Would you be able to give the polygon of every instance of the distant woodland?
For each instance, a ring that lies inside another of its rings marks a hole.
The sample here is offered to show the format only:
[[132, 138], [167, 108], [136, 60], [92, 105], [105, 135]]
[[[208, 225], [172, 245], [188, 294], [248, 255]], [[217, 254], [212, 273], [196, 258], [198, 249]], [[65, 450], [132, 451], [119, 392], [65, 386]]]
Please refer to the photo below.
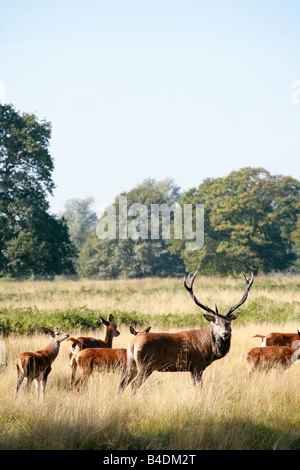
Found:
[[[97, 236], [96, 228], [99, 221], [93, 209], [94, 200], [90, 197], [66, 201], [64, 212], [55, 215], [50, 212], [48, 197], [53, 194], [54, 184], [52, 177], [54, 165], [49, 149], [51, 134], [51, 123], [39, 119], [33, 114], [20, 113], [11, 105], [0, 105], [0, 277], [10, 279], [52, 279], [57, 276], [80, 277], [99, 279], [137, 278], [153, 276], [166, 277], [182, 276], [185, 272], [197, 269], [208, 275], [229, 275], [241, 272], [300, 272], [299, 256], [300, 248], [299, 196], [300, 182], [290, 176], [272, 175], [264, 168], [243, 168], [222, 178], [209, 178], [199, 183], [199, 187], [183, 192], [170, 177], [162, 181], [147, 179], [128, 192], [117, 195], [111, 205], [116, 215], [116, 234], [120, 218], [118, 201], [120, 195], [126, 196], [128, 205], [143, 204], [149, 213], [148, 228], [153, 230], [150, 208], [154, 205], [182, 208], [186, 205], [204, 205], [204, 243], [202, 248], [197, 250], [186, 250], [187, 239], [183, 228], [181, 239], [174, 236], [174, 211], [170, 212], [170, 237], [142, 237], [120, 239], [120, 237], [101, 239]], [[128, 223], [138, 218], [137, 213], [128, 215]], [[196, 226], [195, 214], [192, 213], [192, 225]], [[106, 217], [106, 210], [100, 220]]]

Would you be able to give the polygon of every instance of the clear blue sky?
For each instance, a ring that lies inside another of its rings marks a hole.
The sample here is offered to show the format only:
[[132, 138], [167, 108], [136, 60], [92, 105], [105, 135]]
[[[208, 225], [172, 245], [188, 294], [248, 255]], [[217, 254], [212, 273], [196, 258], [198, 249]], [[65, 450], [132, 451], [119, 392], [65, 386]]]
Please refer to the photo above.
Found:
[[121, 192], [129, 190], [149, 176], [158, 180], [170, 177], [184, 190], [197, 186], [207, 177], [219, 177], [246, 166], [262, 166], [273, 174], [284, 174], [300, 179], [300, 105], [292, 102], [292, 84], [300, 78], [300, 0], [180, 0], [135, 0], [36, 1], [0, 0], [0, 82], [5, 84], [5, 101], [22, 112], [33, 112], [52, 123], [51, 153], [55, 162], [53, 177], [56, 187], [51, 203], [52, 212], [59, 213], [67, 199], [94, 196], [96, 209], [106, 206]]

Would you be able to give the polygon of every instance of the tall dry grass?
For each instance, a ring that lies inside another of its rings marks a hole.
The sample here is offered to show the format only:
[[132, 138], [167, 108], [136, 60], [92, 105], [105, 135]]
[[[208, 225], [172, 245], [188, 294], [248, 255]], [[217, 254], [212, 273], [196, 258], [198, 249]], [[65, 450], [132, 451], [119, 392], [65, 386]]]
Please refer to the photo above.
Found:
[[[37, 402], [34, 386], [28, 395], [22, 387], [15, 402], [13, 396], [16, 378], [15, 359], [22, 351], [42, 349], [48, 340], [44, 334], [31, 337], [19, 337], [12, 335], [5, 339], [8, 360], [6, 368], [2, 366], [0, 377], [0, 449], [9, 449], [187, 449], [300, 449], [300, 401], [299, 390], [300, 368], [296, 364], [284, 373], [256, 374], [250, 379], [240, 355], [248, 348], [259, 344], [259, 340], [251, 337], [258, 332], [257, 324], [244, 327], [235, 325], [233, 329], [232, 347], [228, 355], [223, 359], [212, 364], [204, 373], [203, 387], [199, 390], [193, 386], [189, 373], [153, 373], [141, 388], [136, 396], [132, 398], [129, 387], [121, 396], [116, 393], [121, 376], [117, 373], [94, 374], [84, 389], [74, 392], [69, 389], [68, 343], [64, 342], [49, 377], [44, 400]], [[120, 337], [116, 338], [115, 347], [125, 347], [131, 335], [122, 327]], [[261, 325], [260, 331], [270, 331], [269, 324]], [[292, 324], [286, 327], [293, 332], [296, 326]]]
[[[243, 307], [239, 317], [233, 324], [232, 344], [229, 354], [221, 360], [215, 362], [203, 372], [203, 389], [194, 388], [189, 373], [153, 373], [133, 398], [129, 386], [121, 396], [117, 394], [120, 377], [119, 373], [94, 374], [85, 388], [77, 392], [71, 391], [69, 385], [68, 342], [62, 342], [60, 353], [49, 376], [44, 401], [37, 402], [34, 385], [29, 395], [24, 392], [24, 383], [15, 402], [13, 398], [16, 379], [15, 360], [21, 352], [43, 349], [49, 338], [40, 332], [29, 336], [12, 334], [3, 338], [8, 359], [6, 366], [0, 366], [0, 449], [162, 449], [166, 450], [227, 449], [300, 449], [300, 397], [299, 390], [300, 368], [296, 364], [284, 373], [256, 374], [250, 378], [241, 356], [246, 349], [260, 344], [259, 338], [252, 338], [254, 334], [276, 331], [293, 332], [300, 328], [296, 321], [264, 323], [264, 311], [259, 312], [260, 323], [243, 323]], [[7, 282], [0, 282], [0, 301], [2, 306], [8, 308], [37, 306], [41, 310], [51, 311], [76, 306], [119, 308], [147, 313], [153, 318], [160, 313], [180, 313], [184, 315], [199, 311], [182, 287], [182, 280], [166, 279], [146, 279], [144, 280], [103, 281]], [[243, 290], [243, 282], [239, 279], [207, 278], [199, 275], [195, 282], [195, 291], [201, 301], [213, 306], [215, 302], [224, 308], [238, 300]], [[299, 277], [274, 279], [271, 286], [264, 278], [256, 279], [247, 302], [257, 299], [271, 300], [280, 309], [284, 302], [299, 305]], [[121, 336], [114, 339], [113, 347], [126, 347], [131, 336], [128, 327], [120, 325]], [[104, 337], [102, 331], [85, 331], [86, 336]], [[77, 330], [67, 332], [76, 336]]]
[[[75, 281], [66, 280], [44, 281], [9, 282], [0, 280], [0, 304], [3, 308], [28, 307], [36, 307], [40, 310], [45, 311], [64, 310], [68, 308], [85, 306], [90, 309], [120, 309], [124, 311], [135, 311], [153, 315], [169, 313], [174, 314], [185, 314], [199, 312], [198, 307], [190, 302], [181, 279], [166, 278], [164, 279], [152, 278], [107, 281], [82, 279]], [[194, 290], [198, 297], [204, 303], [212, 306], [216, 303], [222, 308], [228, 308], [240, 298], [244, 288], [244, 283], [242, 279], [228, 277], [224, 278], [203, 276], [199, 273], [194, 283]], [[262, 275], [256, 277], [254, 285], [251, 290], [251, 301], [263, 298], [277, 303], [288, 302], [295, 302], [300, 303], [300, 276], [275, 277], [270, 279]]]

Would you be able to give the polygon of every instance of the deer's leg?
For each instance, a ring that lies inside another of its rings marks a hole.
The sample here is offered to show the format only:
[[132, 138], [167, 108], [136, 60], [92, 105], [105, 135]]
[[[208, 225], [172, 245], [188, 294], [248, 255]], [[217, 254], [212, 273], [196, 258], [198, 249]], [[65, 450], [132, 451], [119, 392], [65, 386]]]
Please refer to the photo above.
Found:
[[136, 377], [137, 373], [137, 369], [134, 361], [132, 361], [132, 362], [128, 364], [122, 379], [119, 385], [118, 393], [122, 392], [127, 385]]
[[79, 364], [80, 375], [76, 381], [75, 380], [75, 376], [78, 364], [77, 363], [74, 358], [72, 361], [73, 373], [73, 378], [71, 379], [71, 383], [74, 387], [78, 388], [80, 384], [81, 385], [86, 386], [89, 378], [93, 372], [94, 368], [94, 364], [93, 360], [91, 360], [86, 364], [87, 363], [81, 364]]
[[14, 397], [16, 400], [17, 394], [22, 383], [25, 377], [23, 373], [18, 369], [17, 374], [17, 380], [15, 392]]
[[150, 375], [152, 374], [153, 370], [152, 368], [148, 367], [140, 367], [137, 374], [135, 378], [132, 382], [131, 385], [131, 389], [134, 394], [135, 394], [137, 390]]
[[196, 386], [202, 387], [203, 383], [202, 380], [203, 370], [193, 370], [192, 372], [191, 370], [191, 375], [193, 383]]
[[121, 383], [123, 381], [126, 375], [126, 366], [122, 365], [121, 366], [119, 370], [121, 379]]
[[76, 380], [74, 385], [78, 388], [80, 384], [81, 385], [86, 386], [88, 382], [88, 380], [92, 373], [92, 369], [88, 368], [83, 368], [81, 373], [80, 377]]
[[72, 358], [71, 361], [70, 365], [71, 369], [70, 384], [71, 389], [74, 385], [77, 368], [77, 365], [76, 360]]
[[48, 376], [48, 373], [47, 375], [43, 375], [42, 380], [40, 382], [40, 392], [41, 398], [44, 398], [45, 394], [45, 390]]
[[40, 382], [40, 378], [36, 378], [35, 380], [36, 392], [38, 398], [39, 396]]
[[30, 391], [33, 380], [33, 378], [34, 377], [30, 376], [28, 378], [27, 376], [27, 380], [26, 389], [25, 387], [26, 392], [29, 392]]
[[139, 372], [131, 384], [131, 389], [134, 394], [135, 394], [140, 387], [147, 378], [151, 375], [152, 371], [145, 372], [145, 371], [143, 372]]
[[41, 398], [44, 398], [46, 385], [47, 383], [48, 376], [51, 371], [51, 367], [50, 364], [42, 374], [40, 378], [41, 396]]

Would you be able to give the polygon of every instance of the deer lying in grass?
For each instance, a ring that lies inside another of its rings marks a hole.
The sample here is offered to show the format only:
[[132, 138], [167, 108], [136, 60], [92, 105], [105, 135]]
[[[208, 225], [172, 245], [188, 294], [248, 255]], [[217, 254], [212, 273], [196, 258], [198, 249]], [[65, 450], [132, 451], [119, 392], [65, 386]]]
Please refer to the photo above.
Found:
[[36, 380], [36, 389], [38, 397], [41, 388], [42, 396], [44, 396], [46, 384], [48, 376], [51, 371], [51, 365], [56, 358], [59, 352], [61, 342], [69, 338], [69, 335], [61, 331], [60, 332], [56, 326], [53, 331], [47, 328], [43, 328], [44, 332], [52, 337], [51, 338], [50, 342], [44, 350], [33, 352], [23, 352], [18, 358], [16, 362], [17, 372], [17, 382], [15, 392], [15, 399], [25, 376], [27, 379], [26, 391], [30, 389], [33, 380]]
[[175, 371], [190, 371], [194, 384], [201, 383], [203, 371], [214, 361], [222, 358], [229, 352], [231, 339], [231, 321], [238, 317], [238, 313], [232, 313], [246, 301], [249, 290], [253, 282], [253, 274], [248, 278], [242, 274], [245, 284], [245, 291], [240, 301], [228, 310], [225, 315], [218, 314], [217, 306], [213, 310], [199, 302], [194, 295], [192, 287], [197, 272], [190, 273], [187, 280], [184, 277], [184, 285], [195, 303], [210, 315], [203, 314], [205, 319], [211, 324], [203, 328], [175, 333], [155, 333], [141, 334], [133, 338], [127, 349], [127, 371], [119, 386], [120, 393], [131, 381], [131, 391], [135, 392], [153, 371]]
[[83, 337], [75, 338], [71, 337], [67, 340], [72, 342], [69, 353], [69, 359], [71, 360], [72, 355], [84, 349], [89, 348], [111, 348], [112, 346], [113, 338], [119, 336], [120, 332], [117, 330], [117, 326], [114, 322], [114, 317], [110, 313], [109, 322], [101, 317], [100, 318], [105, 328], [105, 336], [104, 340], [94, 338], [90, 337]]
[[258, 347], [252, 348], [247, 351], [243, 354], [242, 358], [246, 360], [247, 365], [250, 375], [255, 371], [253, 370], [267, 371], [273, 368], [278, 368], [287, 369], [294, 363], [300, 359], [300, 346], [293, 348], [285, 346], [270, 346], [266, 347]]
[[[120, 348], [107, 348], [103, 349], [99, 348], [87, 348], [73, 355], [70, 362], [71, 372], [70, 387], [77, 386], [88, 378], [92, 373], [94, 369], [96, 369], [101, 372], [113, 372], [117, 370], [124, 374], [127, 362], [126, 349]], [[147, 333], [150, 331], [151, 327], [146, 328], [143, 332], [137, 332], [131, 325], [130, 332], [135, 336], [142, 333]], [[77, 366], [81, 371], [81, 376], [75, 381]]]
[[296, 333], [271, 333], [267, 335], [256, 334], [253, 338], [258, 337], [262, 339], [261, 343], [261, 347], [272, 346], [281, 346], [296, 347], [298, 343], [292, 344], [295, 342], [300, 341], [300, 333], [298, 329]]

